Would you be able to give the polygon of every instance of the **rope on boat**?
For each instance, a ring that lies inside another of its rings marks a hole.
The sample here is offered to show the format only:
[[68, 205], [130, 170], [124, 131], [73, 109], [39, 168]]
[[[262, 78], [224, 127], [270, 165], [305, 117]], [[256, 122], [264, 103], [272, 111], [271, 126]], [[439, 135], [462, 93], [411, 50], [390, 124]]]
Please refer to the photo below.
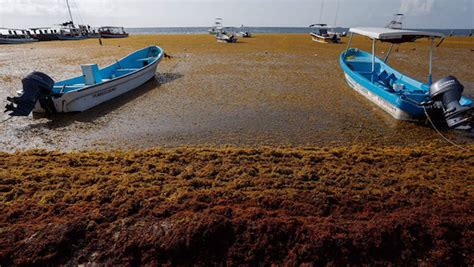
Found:
[[453, 141], [444, 136], [435, 125], [428, 113], [425, 106], [422, 106], [424, 110], [426, 116], [431, 125], [436, 132], [446, 141], [452, 145], [458, 148], [467, 152], [470, 152], [470, 150], [457, 144]]
[[7, 122], [13, 118], [14, 117], [10, 117], [0, 122], [0, 124], [6, 123]]

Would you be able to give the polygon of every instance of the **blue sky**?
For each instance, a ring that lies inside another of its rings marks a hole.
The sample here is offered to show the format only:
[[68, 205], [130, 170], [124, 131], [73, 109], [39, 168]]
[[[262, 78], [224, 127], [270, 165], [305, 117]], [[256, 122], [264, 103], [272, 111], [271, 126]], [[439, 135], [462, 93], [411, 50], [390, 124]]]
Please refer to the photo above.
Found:
[[[225, 26], [238, 26], [242, 24], [250, 26], [274, 26], [305, 27], [310, 24], [319, 22], [321, 6], [321, 0], [185, 0], [70, 0], [74, 18], [78, 22], [98, 26], [106, 24], [121, 25], [128, 27], [167, 27], [208, 26], [213, 23], [214, 17], [223, 17]], [[406, 14], [404, 25], [409, 28], [474, 28], [474, 0], [328, 0], [324, 0], [322, 16], [322, 22], [339, 26], [384, 26], [391, 18], [394, 13], [401, 12]], [[14, 27], [49, 26], [67, 20], [68, 16], [65, 0], [0, 0], [0, 27]], [[336, 8], [339, 1], [338, 18], [336, 22]]]

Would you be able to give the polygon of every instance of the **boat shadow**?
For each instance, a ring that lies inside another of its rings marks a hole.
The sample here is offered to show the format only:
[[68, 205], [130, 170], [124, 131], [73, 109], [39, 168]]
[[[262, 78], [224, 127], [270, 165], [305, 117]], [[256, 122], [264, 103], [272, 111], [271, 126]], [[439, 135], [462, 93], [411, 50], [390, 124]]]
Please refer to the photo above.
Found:
[[32, 128], [46, 128], [52, 130], [66, 127], [76, 122], [93, 123], [98, 119], [106, 115], [128, 103], [146, 94], [151, 91], [159, 88], [163, 85], [182, 78], [184, 75], [177, 73], [157, 73], [155, 77], [139, 87], [88, 110], [83, 112], [47, 114], [43, 114], [33, 113], [33, 119], [41, 119], [46, 118], [48, 121], [32, 125], [29, 126]]

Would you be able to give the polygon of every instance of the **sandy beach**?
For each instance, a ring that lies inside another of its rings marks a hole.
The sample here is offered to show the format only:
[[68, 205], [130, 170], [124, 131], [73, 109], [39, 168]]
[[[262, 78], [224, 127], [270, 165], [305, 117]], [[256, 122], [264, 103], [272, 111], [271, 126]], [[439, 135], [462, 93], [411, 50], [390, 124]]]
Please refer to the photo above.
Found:
[[[235, 44], [218, 44], [211, 35], [140, 35], [118, 40], [103, 40], [103, 46], [96, 40], [41, 43], [0, 47], [0, 100], [20, 90], [22, 77], [35, 70], [43, 71], [58, 80], [81, 74], [80, 63], [96, 63], [105, 66], [135, 50], [150, 45], [160, 45], [170, 57], [163, 60], [154, 79], [134, 91], [83, 113], [14, 118], [0, 125], [0, 266], [35, 266], [92, 264], [146, 266], [280, 265], [293, 266], [388, 265], [403, 266], [461, 266], [474, 264], [473, 202], [474, 133], [441, 129], [445, 136], [463, 146], [463, 150], [446, 143], [428, 124], [396, 121], [346, 85], [338, 59], [347, 44], [319, 45], [303, 34], [260, 34]], [[474, 38], [451, 37], [435, 51], [434, 79], [453, 74], [465, 85], [465, 96], [474, 98]], [[392, 57], [389, 64], [415, 78], [427, 81], [428, 48], [427, 41], [401, 45]], [[370, 51], [368, 40], [356, 38], [353, 46]], [[379, 44], [379, 57], [389, 49], [387, 44]]]
[[[427, 124], [398, 122], [360, 96], [346, 85], [337, 58], [347, 45], [319, 45], [311, 41], [308, 35], [292, 34], [269, 34], [241, 40], [238, 44], [218, 44], [211, 35], [146, 35], [117, 40], [104, 40], [104, 46], [100, 46], [98, 40], [42, 43], [18, 46], [2, 46], [0, 65], [0, 100], [22, 88], [20, 79], [35, 70], [40, 70], [59, 80], [82, 74], [79, 65], [86, 63], [110, 64], [131, 52], [148, 45], [159, 45], [174, 58], [163, 60], [159, 67], [157, 78], [131, 93], [81, 114], [69, 114], [38, 118], [18, 118], [1, 125], [0, 151], [14, 151], [20, 149], [43, 148], [67, 151], [76, 149], [99, 148], [147, 148], [157, 146], [175, 147], [183, 145], [229, 145], [244, 146], [265, 145], [278, 146], [349, 145], [353, 144], [416, 145], [439, 142], [440, 138]], [[436, 79], [451, 74], [460, 79], [465, 86], [465, 95], [474, 97], [473, 56], [474, 43], [472, 38], [457, 37], [449, 38], [436, 50], [434, 72]], [[428, 47], [426, 42], [402, 45], [390, 60], [395, 67], [420, 80], [427, 80]], [[460, 132], [446, 131], [447, 136], [460, 143], [472, 143], [472, 135]], [[370, 42], [362, 38], [356, 40], [354, 46], [370, 51]], [[381, 44], [378, 52], [387, 51], [389, 45]], [[8, 118], [4, 113], [0, 119]]]

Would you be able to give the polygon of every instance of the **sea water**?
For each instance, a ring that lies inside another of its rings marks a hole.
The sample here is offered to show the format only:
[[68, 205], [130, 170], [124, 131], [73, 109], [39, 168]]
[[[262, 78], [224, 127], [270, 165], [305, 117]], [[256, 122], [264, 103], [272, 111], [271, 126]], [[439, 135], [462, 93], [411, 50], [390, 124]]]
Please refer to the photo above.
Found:
[[[127, 28], [126, 30], [131, 34], [201, 34], [208, 33], [209, 27], [150, 27], [148, 28]], [[252, 33], [280, 33], [284, 34], [299, 33], [309, 33], [314, 30], [310, 28], [306, 27], [244, 27], [243, 29]], [[429, 31], [438, 32], [442, 33], [446, 35], [452, 34], [458, 36], [468, 36], [471, 30], [469, 29], [415, 29], [418, 30], [422, 30]], [[239, 31], [242, 30], [238, 27], [227, 27], [228, 31]], [[348, 32], [349, 28], [343, 28], [341, 27], [335, 29], [339, 32]]]

